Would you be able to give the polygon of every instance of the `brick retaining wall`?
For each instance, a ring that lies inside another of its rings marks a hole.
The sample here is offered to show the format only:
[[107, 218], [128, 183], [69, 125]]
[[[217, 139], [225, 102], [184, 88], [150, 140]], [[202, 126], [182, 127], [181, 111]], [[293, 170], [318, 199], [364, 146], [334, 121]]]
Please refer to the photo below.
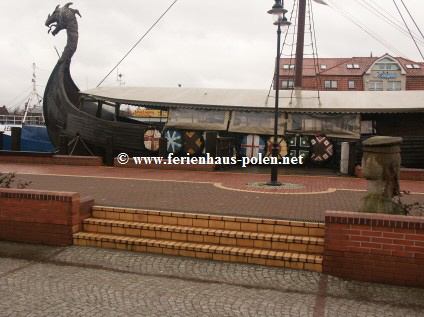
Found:
[[339, 277], [366, 281], [409, 286], [424, 287], [424, 217], [414, 217], [398, 215], [388, 215], [364, 213], [326, 211], [325, 216], [325, 241], [323, 265], [323, 272]]
[[57, 155], [47, 156], [18, 156], [0, 155], [0, 162], [9, 163], [39, 164], [60, 165], [86, 166], [99, 166], [103, 165], [102, 157], [78, 156]]
[[[424, 181], [424, 169], [412, 168], [401, 168], [400, 171], [400, 180], [411, 180]], [[362, 169], [360, 165], [355, 166], [355, 175], [360, 178], [363, 178]]]
[[90, 216], [94, 200], [89, 197], [80, 199], [80, 193], [66, 192], [53, 192], [36, 190], [4, 189], [0, 189], [0, 239], [13, 241], [37, 243], [42, 243], [52, 245], [71, 245], [73, 233], [80, 231], [82, 220]]
[[115, 157], [114, 163], [114, 167], [135, 168], [151, 169], [170, 170], [198, 171], [214, 171], [216, 167], [215, 164], [206, 164], [202, 165], [198, 164], [170, 164], [168, 159], [163, 159], [162, 164], [148, 164], [144, 163], [140, 164], [135, 164], [132, 158], [127, 164], [122, 164], [118, 163], [117, 159]]

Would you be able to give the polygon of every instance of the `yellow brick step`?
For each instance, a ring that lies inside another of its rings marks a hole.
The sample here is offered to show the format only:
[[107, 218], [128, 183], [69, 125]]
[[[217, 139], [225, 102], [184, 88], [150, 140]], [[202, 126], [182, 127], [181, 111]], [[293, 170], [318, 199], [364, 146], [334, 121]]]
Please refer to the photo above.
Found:
[[144, 238], [128, 237], [116, 235], [93, 233], [80, 232], [73, 235], [75, 245], [118, 249], [131, 251], [159, 253], [164, 254], [193, 257], [204, 259], [257, 264], [307, 270], [321, 272], [322, 270], [322, 256], [293, 252], [283, 252], [253, 248], [243, 248], [231, 246], [222, 246], [210, 244], [181, 242], [175, 241]]
[[162, 211], [102, 206], [93, 206], [92, 211], [92, 216], [96, 218], [114, 220], [119, 220], [135, 222], [152, 223], [167, 225], [189, 226], [213, 229], [244, 231], [292, 235], [298, 235], [320, 237], [324, 237], [324, 223], [281, 220], [245, 217], [235, 217], [204, 214], [177, 212]]
[[324, 238], [316, 237], [272, 234], [241, 231], [214, 229], [173, 225], [168, 225], [138, 222], [132, 222], [126, 221], [91, 218], [88, 218], [83, 221], [83, 230], [87, 232], [98, 233], [123, 235], [148, 238], [167, 239], [190, 242], [219, 244], [220, 245], [232, 245], [240, 247], [249, 247], [267, 249], [293, 251], [312, 253], [323, 253]]

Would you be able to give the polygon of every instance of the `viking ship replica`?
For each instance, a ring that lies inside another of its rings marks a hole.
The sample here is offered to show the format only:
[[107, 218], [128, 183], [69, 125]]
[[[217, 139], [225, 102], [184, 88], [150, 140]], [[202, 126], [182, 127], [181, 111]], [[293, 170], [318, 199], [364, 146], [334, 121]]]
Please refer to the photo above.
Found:
[[44, 116], [49, 135], [54, 146], [59, 147], [61, 134], [70, 138], [80, 137], [90, 147], [100, 147], [105, 146], [110, 138], [115, 142], [117, 151], [139, 153], [144, 140], [143, 138], [146, 127], [135, 120], [119, 117], [119, 106], [115, 115], [102, 109], [103, 103], [96, 104], [82, 101], [80, 97], [80, 90], [75, 84], [70, 74], [70, 65], [72, 57], [77, 49], [78, 39], [78, 25], [76, 15], [81, 16], [78, 10], [70, 8], [71, 2], [62, 7], [57, 6], [52, 14], [49, 14], [45, 24], [51, 30], [53, 35], [57, 35], [61, 30], [67, 29], [67, 42], [62, 55], [58, 61], [48, 81], [45, 91], [43, 105]]
[[[214, 131], [223, 137], [232, 137], [239, 155], [255, 156], [259, 153], [270, 155], [273, 142], [275, 90], [257, 90], [125, 87], [100, 87], [81, 92], [72, 80], [70, 73], [71, 60], [77, 48], [78, 38], [77, 16], [81, 16], [78, 10], [72, 9], [69, 3], [62, 7], [58, 6], [45, 22], [54, 35], [66, 29], [68, 38], [66, 46], [51, 75], [45, 90], [44, 101], [44, 115], [51, 141], [55, 147], [59, 147], [62, 135], [71, 139], [80, 138], [84, 144], [98, 155], [106, 147], [112, 145], [115, 154], [123, 152], [133, 155], [157, 155], [159, 137], [164, 136], [168, 141], [167, 150], [178, 155], [202, 155], [204, 147], [204, 131]], [[423, 109], [424, 91], [367, 91], [346, 92], [342, 91], [322, 91], [317, 99], [317, 91], [295, 90], [282, 90], [279, 97], [280, 103], [278, 133], [279, 156], [302, 156], [320, 164], [332, 159], [335, 164], [339, 164], [341, 143], [345, 141], [358, 141], [378, 133], [373, 125], [364, 130], [363, 121], [394, 122], [399, 115], [409, 113], [414, 123], [422, 126]], [[124, 104], [168, 111], [167, 122], [154, 125], [120, 116], [120, 107]], [[418, 140], [405, 132], [411, 141], [403, 145], [403, 166], [422, 167], [424, 162], [423, 132]], [[386, 124], [383, 134], [395, 136], [405, 136], [403, 130]], [[116, 111], [106, 111], [105, 106], [114, 107]], [[359, 147], [358, 158], [362, 154]]]

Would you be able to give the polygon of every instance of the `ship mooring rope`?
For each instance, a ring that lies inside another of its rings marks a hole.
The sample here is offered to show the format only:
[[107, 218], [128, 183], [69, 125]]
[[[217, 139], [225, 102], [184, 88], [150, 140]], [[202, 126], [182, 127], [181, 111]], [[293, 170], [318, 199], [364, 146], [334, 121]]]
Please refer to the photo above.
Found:
[[166, 14], [176, 3], [179, 0], [175, 0], [165, 11], [156, 21], [145, 33], [136, 43], [125, 55], [113, 68], [101, 81], [96, 87], [99, 87], [106, 79], [120, 64], [134, 49], [148, 34], [156, 25]]
[[[393, 2], [406, 27], [410, 35], [422, 58], [423, 60], [424, 58], [423, 54], [417, 43], [417, 42], [403, 16], [395, 0], [393, 0]], [[415, 24], [415, 20], [412, 17], [403, 1], [402, 2], [410, 16], [414, 22]], [[420, 32], [422, 34], [420, 29], [418, 27], [418, 29]]]

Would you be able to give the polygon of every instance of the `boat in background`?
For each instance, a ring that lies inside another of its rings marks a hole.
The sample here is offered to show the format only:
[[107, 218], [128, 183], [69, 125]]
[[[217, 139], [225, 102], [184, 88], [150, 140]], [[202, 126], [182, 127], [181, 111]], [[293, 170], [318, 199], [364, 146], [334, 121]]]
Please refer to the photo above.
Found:
[[27, 116], [25, 121], [23, 122], [25, 116], [9, 115], [2, 115], [0, 118], [0, 132], [3, 132], [3, 150], [11, 150], [11, 129], [14, 127], [21, 127], [21, 151], [42, 152], [55, 152], [55, 149], [49, 138], [46, 127], [44, 124], [44, 120], [42, 116]]
[[[25, 109], [23, 115], [10, 114], [4, 105], [0, 110], [0, 133], [2, 133], [2, 150], [11, 150], [11, 136], [12, 128], [16, 127], [21, 128], [21, 151], [42, 152], [55, 152], [55, 149], [50, 140], [45, 123], [41, 103], [42, 99], [39, 95], [36, 88], [36, 78], [35, 71], [36, 67], [34, 62], [33, 67], [34, 71], [32, 81], [33, 85], [33, 89], [27, 98], [25, 98]], [[35, 105], [31, 106], [34, 101]]]

